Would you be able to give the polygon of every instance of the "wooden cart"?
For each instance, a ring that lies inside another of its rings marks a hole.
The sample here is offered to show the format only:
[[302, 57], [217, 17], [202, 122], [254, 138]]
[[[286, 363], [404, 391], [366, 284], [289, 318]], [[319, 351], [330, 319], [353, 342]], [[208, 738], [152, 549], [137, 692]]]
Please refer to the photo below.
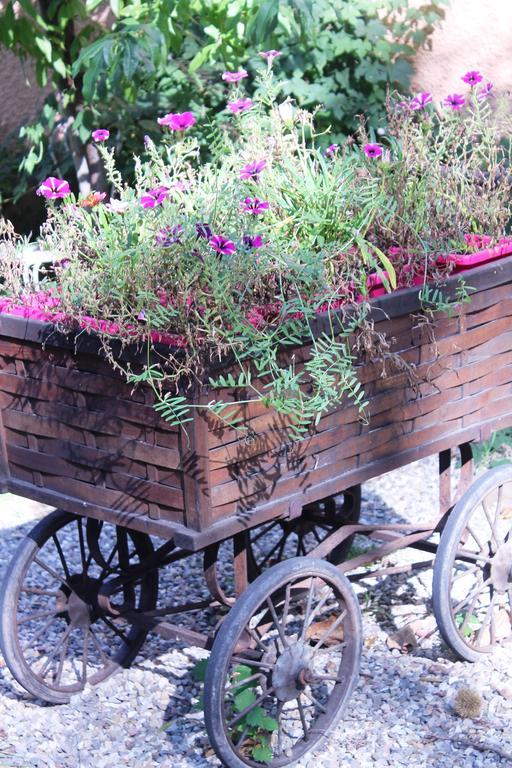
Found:
[[[171, 427], [155, 414], [151, 389], [132, 390], [99, 354], [97, 341], [85, 334], [69, 341], [50, 326], [8, 315], [0, 316], [0, 477], [1, 489], [57, 507], [26, 538], [12, 561], [3, 585], [0, 610], [0, 639], [5, 660], [16, 679], [35, 696], [56, 704], [132, 662], [149, 630], [211, 650], [205, 681], [205, 720], [212, 746], [226, 766], [288, 765], [315, 747], [341, 715], [357, 678], [362, 643], [360, 610], [346, 572], [408, 545], [436, 553], [433, 596], [435, 613], [442, 635], [461, 659], [473, 660], [512, 636], [512, 560], [511, 513], [512, 467], [497, 467], [473, 483], [471, 444], [512, 423], [512, 257], [467, 272], [466, 283], [474, 288], [471, 301], [454, 314], [427, 319], [415, 287], [373, 301], [371, 310], [376, 330], [392, 338], [393, 363], [384, 377], [382, 368], [391, 357], [359, 364], [358, 371], [369, 401], [367, 421], [347, 402], [325, 416], [305, 440], [291, 442], [281, 419], [256, 403], [239, 406], [250, 432], [246, 438], [198, 410], [186, 430]], [[361, 482], [436, 452], [439, 456], [440, 506], [433, 518], [405, 524], [373, 525], [359, 523]], [[201, 550], [209, 597], [189, 604], [157, 607], [158, 571]], [[217, 567], [220, 543], [233, 541], [233, 594], [229, 594]], [[220, 620], [209, 635], [185, 618], [213, 606], [219, 609]], [[381, 545], [350, 560], [350, 543], [355, 533], [374, 537]], [[461, 458], [459, 491], [452, 499], [450, 473], [452, 449], [459, 447]], [[307, 347], [293, 351], [298, 365], [308, 356]], [[459, 278], [451, 277], [445, 291], [454, 295]]]

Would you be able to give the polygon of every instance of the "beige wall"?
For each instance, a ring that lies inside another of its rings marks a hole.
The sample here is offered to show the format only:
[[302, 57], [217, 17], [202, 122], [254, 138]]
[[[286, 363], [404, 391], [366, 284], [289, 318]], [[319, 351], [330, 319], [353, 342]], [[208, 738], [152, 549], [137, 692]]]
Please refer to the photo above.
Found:
[[450, 93], [456, 92], [463, 93], [467, 86], [460, 79], [461, 75], [470, 70], [479, 70], [486, 80], [494, 81], [497, 90], [504, 92], [512, 89], [512, 0], [451, 0], [442, 26], [435, 31], [431, 39], [433, 49], [420, 51], [416, 59], [415, 89], [433, 92], [435, 98], [440, 100]]

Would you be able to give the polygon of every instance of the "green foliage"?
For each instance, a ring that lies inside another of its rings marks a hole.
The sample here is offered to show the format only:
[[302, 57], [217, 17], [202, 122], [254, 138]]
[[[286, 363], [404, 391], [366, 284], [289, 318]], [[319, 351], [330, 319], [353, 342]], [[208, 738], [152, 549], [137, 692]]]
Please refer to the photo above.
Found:
[[512, 446], [512, 429], [509, 428], [495, 431], [488, 440], [480, 443], [472, 443], [473, 455], [477, 466], [492, 468], [501, 464], [510, 462], [510, 454]]
[[[211, 122], [224, 125], [226, 90], [220, 78], [222, 70], [247, 67], [252, 75], [259, 51], [266, 48], [282, 49], [281, 66], [286, 94], [304, 108], [319, 104], [318, 125], [321, 132], [332, 126], [331, 142], [356, 129], [355, 115], [365, 110], [372, 126], [382, 121], [382, 109], [387, 87], [408, 88], [411, 58], [442, 17], [444, 0], [437, 0], [418, 7], [409, 0], [259, 0], [113, 0], [105, 4], [95, 0], [22, 1], [15, 13], [13, 0], [9, 0], [0, 14], [0, 43], [34, 63], [38, 85], [52, 84], [59, 107], [50, 115], [43, 112], [33, 125], [25, 129], [23, 137], [27, 154], [20, 166], [24, 188], [30, 184], [34, 170], [44, 179], [44, 161], [48, 148], [62, 140], [62, 123], [72, 116], [71, 130], [85, 145], [94, 127], [107, 127], [115, 134], [119, 166], [127, 173], [133, 153], [139, 153], [144, 134], [158, 136], [155, 114], [190, 109], [200, 115], [198, 138], [204, 151], [208, 151]], [[97, 21], [94, 14], [106, 5], [112, 16], [107, 27]], [[53, 173], [71, 165], [69, 157], [52, 168]], [[251, 96], [257, 86], [249, 87]]]

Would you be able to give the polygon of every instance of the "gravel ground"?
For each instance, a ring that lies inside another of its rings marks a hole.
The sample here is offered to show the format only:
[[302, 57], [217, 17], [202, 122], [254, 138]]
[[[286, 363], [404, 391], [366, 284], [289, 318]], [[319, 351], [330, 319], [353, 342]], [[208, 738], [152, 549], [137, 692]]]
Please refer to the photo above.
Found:
[[[314, 766], [325, 768], [407, 767], [470, 768], [512, 765], [505, 753], [512, 753], [512, 651], [501, 649], [474, 665], [454, 661], [436, 632], [420, 641], [420, 646], [405, 655], [388, 647], [386, 640], [395, 630], [417, 619], [427, 631], [432, 625], [430, 610], [431, 571], [426, 569], [411, 575], [398, 574], [378, 579], [367, 578], [357, 586], [364, 620], [364, 650], [359, 684], [348, 707], [345, 718], [319, 752], [298, 763], [303, 768]], [[189, 673], [202, 652], [150, 636], [132, 667], [73, 697], [70, 704], [53, 706], [32, 700], [13, 680], [0, 657], [0, 767], [5, 768], [111, 768], [127, 765], [133, 768], [169, 768], [219, 766], [219, 762], [209, 749], [197, 701], [201, 691]], [[363, 517], [368, 520], [380, 519], [386, 522], [429, 519], [436, 508], [436, 463], [428, 459], [366, 484], [363, 495]], [[48, 509], [11, 495], [0, 497], [0, 578], [19, 541]], [[198, 558], [170, 567], [163, 575], [163, 600], [168, 603], [185, 594], [204, 594]], [[460, 719], [452, 707], [457, 691], [466, 685], [479, 692], [484, 703], [478, 719]], [[390, 564], [400, 564], [412, 559], [406, 551], [392, 556]], [[216, 619], [207, 613], [200, 619], [204, 624]]]

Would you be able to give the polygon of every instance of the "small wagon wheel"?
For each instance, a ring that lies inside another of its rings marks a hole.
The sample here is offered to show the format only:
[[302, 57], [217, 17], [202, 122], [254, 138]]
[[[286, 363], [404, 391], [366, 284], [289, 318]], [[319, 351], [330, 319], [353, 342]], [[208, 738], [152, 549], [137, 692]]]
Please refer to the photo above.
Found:
[[[359, 522], [361, 507], [361, 485], [356, 485], [346, 490], [339, 496], [329, 497], [305, 506], [300, 517], [290, 520], [275, 520], [253, 529], [249, 534], [251, 575], [253, 579], [267, 567], [292, 556], [305, 556], [328, 536], [342, 526]], [[328, 558], [331, 563], [340, 564], [347, 556], [355, 536], [351, 536], [333, 549]]]
[[350, 583], [333, 565], [317, 558], [292, 558], [267, 570], [254, 581], [237, 601], [221, 626], [215, 640], [207, 668], [204, 693], [205, 721], [211, 744], [224, 765], [233, 768], [267, 765], [284, 766], [293, 763], [311, 749], [315, 748], [340, 717], [357, 680], [361, 653], [362, 635], [360, 609]]
[[433, 604], [435, 616], [443, 639], [462, 660], [477, 661], [483, 654], [491, 652], [495, 645], [512, 640], [512, 465], [503, 465], [490, 470], [473, 483], [452, 510], [442, 534], [434, 566], [433, 583]]
[[[99, 606], [98, 595], [100, 587], [109, 578], [122, 576], [128, 566], [138, 565], [154, 551], [148, 535], [97, 521], [88, 521], [69, 513], [57, 510], [38, 523], [20, 545], [6, 573], [0, 600], [0, 643], [6, 663], [16, 680], [34, 696], [53, 703], [66, 703], [72, 694], [81, 691], [86, 683], [95, 684], [105, 679], [119, 668], [128, 666], [133, 660], [144, 641], [147, 631], [130, 625], [119, 617], [108, 613]], [[140, 578], [126, 583], [112, 596], [113, 602], [144, 610], [155, 608], [158, 588], [158, 573], [153, 569]]]

